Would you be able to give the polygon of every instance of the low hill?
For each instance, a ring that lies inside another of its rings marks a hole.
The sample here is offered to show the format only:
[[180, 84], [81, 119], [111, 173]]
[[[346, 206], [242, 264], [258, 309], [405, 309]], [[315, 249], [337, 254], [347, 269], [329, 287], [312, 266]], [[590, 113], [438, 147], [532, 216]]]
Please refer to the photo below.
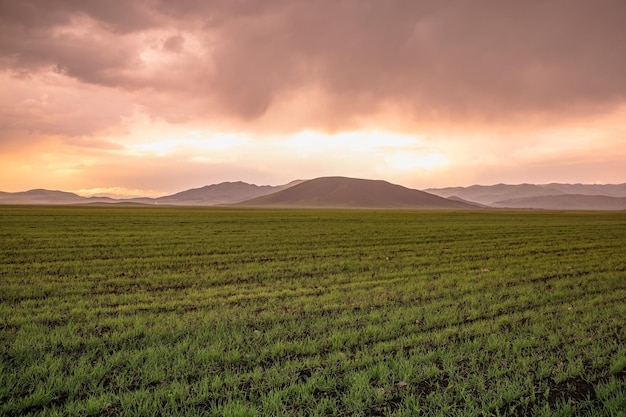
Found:
[[302, 182], [303, 181], [297, 180], [284, 185], [278, 186], [268, 186], [270, 185], [259, 186], [239, 181], [237, 182], [225, 182], [188, 190], [155, 199], [158, 204], [187, 205], [215, 205], [236, 203], [280, 191]]
[[4, 193], [0, 194], [0, 204], [36, 205], [37, 204], [43, 205], [48, 204], [78, 204], [90, 201], [83, 197], [69, 192], [41, 189], [36, 189], [27, 191], [11, 193]]
[[591, 195], [567, 194], [566, 195], [544, 196], [521, 198], [512, 199], [496, 202], [491, 204], [492, 207], [505, 208], [527, 208], [553, 210], [626, 210], [626, 197], [615, 197]]
[[456, 197], [470, 202], [474, 202], [495, 207], [499, 207], [502, 202], [517, 199], [550, 196], [579, 195], [598, 196], [621, 197], [626, 197], [626, 184], [566, 184], [553, 183], [549, 184], [520, 184], [516, 185], [500, 184], [488, 186], [476, 185], [465, 187], [433, 188], [424, 191], [447, 198]]
[[475, 185], [468, 187], [455, 187], [439, 189], [426, 189], [427, 192], [447, 198], [454, 197], [462, 198], [461, 199], [486, 205], [490, 205], [498, 201], [506, 200], [516, 198], [533, 197], [547, 195], [559, 195], [565, 193], [555, 189], [546, 188], [540, 185], [530, 184], [509, 185], [507, 184], [498, 184], [489, 186]]
[[447, 199], [421, 191], [407, 188], [402, 186], [379, 180], [370, 180], [339, 177], [324, 177], [307, 181], [282, 191], [236, 204], [237, 206], [260, 207], [309, 207], [350, 208], [429, 208], [438, 209], [442, 208], [457, 209], [473, 209], [477, 207], [461, 202]]
[[557, 190], [569, 195], [573, 195], [577, 194], [582, 195], [590, 195], [616, 197], [626, 197], [626, 183], [618, 184], [566, 184], [552, 183], [545, 185], [545, 187]]

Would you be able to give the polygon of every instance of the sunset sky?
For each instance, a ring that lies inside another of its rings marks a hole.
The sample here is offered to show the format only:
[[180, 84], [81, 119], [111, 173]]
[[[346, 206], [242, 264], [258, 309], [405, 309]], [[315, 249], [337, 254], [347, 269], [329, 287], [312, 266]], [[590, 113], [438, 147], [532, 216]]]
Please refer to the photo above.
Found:
[[224, 181], [279, 185], [292, 180], [334, 175], [384, 180], [414, 188], [504, 183], [626, 183], [626, 0], [181, 0], [0, 0], [0, 190], [13, 192], [37, 188], [68, 190], [84, 195], [158, 196]]

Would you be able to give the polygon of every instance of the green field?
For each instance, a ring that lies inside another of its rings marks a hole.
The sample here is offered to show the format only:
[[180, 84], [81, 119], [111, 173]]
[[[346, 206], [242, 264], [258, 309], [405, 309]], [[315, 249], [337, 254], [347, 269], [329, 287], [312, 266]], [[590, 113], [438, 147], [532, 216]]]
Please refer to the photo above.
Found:
[[338, 211], [91, 207], [0, 207], [0, 415], [52, 415], [363, 416], [424, 416], [626, 415], [626, 213]]

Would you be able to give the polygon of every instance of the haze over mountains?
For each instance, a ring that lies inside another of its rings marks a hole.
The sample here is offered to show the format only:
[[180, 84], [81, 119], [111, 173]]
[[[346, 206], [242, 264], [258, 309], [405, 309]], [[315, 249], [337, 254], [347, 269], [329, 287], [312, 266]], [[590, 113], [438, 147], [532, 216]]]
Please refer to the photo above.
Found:
[[505, 201], [492, 204], [491, 207], [500, 208], [527, 208], [553, 210], [626, 210], [626, 197], [614, 197], [586, 195], [573, 195], [568, 194], [564, 195], [531, 197], [510, 199]]
[[532, 184], [526, 184], [514, 185], [500, 184], [489, 186], [476, 185], [467, 187], [432, 188], [424, 191], [447, 198], [456, 198], [481, 204], [489, 207], [504, 208], [519, 208], [569, 210], [626, 210], [626, 183], [620, 184], [564, 184], [553, 183], [540, 185]]
[[84, 197], [68, 192], [39, 189], [14, 193], [0, 192], [0, 204], [50, 205], [69, 204], [126, 204], [199, 206], [236, 205], [240, 207], [321, 207], [354, 208], [445, 208], [453, 209], [504, 208], [552, 209], [559, 210], [626, 210], [626, 184], [609, 185], [567, 184], [549, 184], [541, 185], [529, 184], [511, 185], [501, 184], [489, 186], [476, 185], [468, 187], [434, 188], [421, 191], [382, 181], [339, 177], [324, 177], [311, 180], [298, 180], [279, 186], [260, 186], [239, 181], [209, 185], [157, 198], [145, 198], [115, 199], [108, 197]]

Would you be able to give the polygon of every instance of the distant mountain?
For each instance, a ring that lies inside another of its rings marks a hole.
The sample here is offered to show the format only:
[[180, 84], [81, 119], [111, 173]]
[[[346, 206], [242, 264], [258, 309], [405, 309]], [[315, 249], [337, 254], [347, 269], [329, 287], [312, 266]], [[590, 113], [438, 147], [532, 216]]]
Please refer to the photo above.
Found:
[[626, 197], [626, 184], [612, 185], [580, 184], [561, 184], [554, 183], [545, 185], [526, 184], [514, 185], [500, 184], [489, 186], [475, 185], [468, 187], [432, 188], [424, 191], [447, 198], [452, 197], [457, 197], [467, 201], [490, 205], [507, 200], [548, 196], [570, 195], [574, 194], [619, 197]]
[[27, 191], [12, 193], [6, 193], [4, 192], [0, 194], [0, 204], [23, 204], [27, 205], [66, 204], [77, 204], [94, 201], [69, 192], [40, 189], [35, 189]]
[[438, 189], [428, 189], [424, 191], [447, 198], [452, 197], [457, 197], [467, 201], [490, 205], [495, 202], [507, 199], [539, 196], [546, 195], [564, 194], [563, 192], [551, 189], [547, 189], [539, 185], [529, 184], [512, 185], [502, 184], [489, 186], [475, 185], [468, 187], [457, 187]]
[[544, 186], [548, 188], [558, 190], [566, 194], [593, 195], [615, 197], [626, 197], [626, 183], [620, 184], [566, 184], [552, 183]]
[[510, 199], [497, 202], [491, 204], [492, 207], [505, 208], [518, 208], [525, 209], [530, 208], [535, 209], [558, 210], [626, 210], [626, 197], [616, 197], [592, 195], [568, 194], [563, 195], [545, 196], [518, 198]]
[[162, 197], [155, 199], [158, 204], [191, 205], [212, 205], [231, 204], [247, 200], [280, 191], [303, 182], [302, 180], [296, 180], [284, 185], [278, 186], [268, 186], [270, 185], [259, 186], [242, 182], [225, 182], [221, 183], [188, 190], [171, 195]]
[[358, 179], [341, 177], [324, 177], [307, 181], [279, 192], [260, 197], [236, 204], [238, 206], [261, 207], [309, 207], [350, 208], [441, 208], [473, 209], [477, 207], [462, 202], [450, 200], [424, 192], [392, 184], [386, 181]]
[[192, 189], [171, 195], [157, 198], [150, 198], [144, 197], [124, 199], [115, 199], [107, 197], [84, 197], [68, 192], [39, 189], [14, 193], [0, 192], [0, 204], [30, 205], [97, 204], [148, 204], [185, 205], [197, 205], [208, 206], [222, 204], [230, 204], [279, 191], [302, 182], [304, 180], [297, 180], [281, 186], [259, 186], [242, 182], [229, 182], [207, 186], [196, 189]]

